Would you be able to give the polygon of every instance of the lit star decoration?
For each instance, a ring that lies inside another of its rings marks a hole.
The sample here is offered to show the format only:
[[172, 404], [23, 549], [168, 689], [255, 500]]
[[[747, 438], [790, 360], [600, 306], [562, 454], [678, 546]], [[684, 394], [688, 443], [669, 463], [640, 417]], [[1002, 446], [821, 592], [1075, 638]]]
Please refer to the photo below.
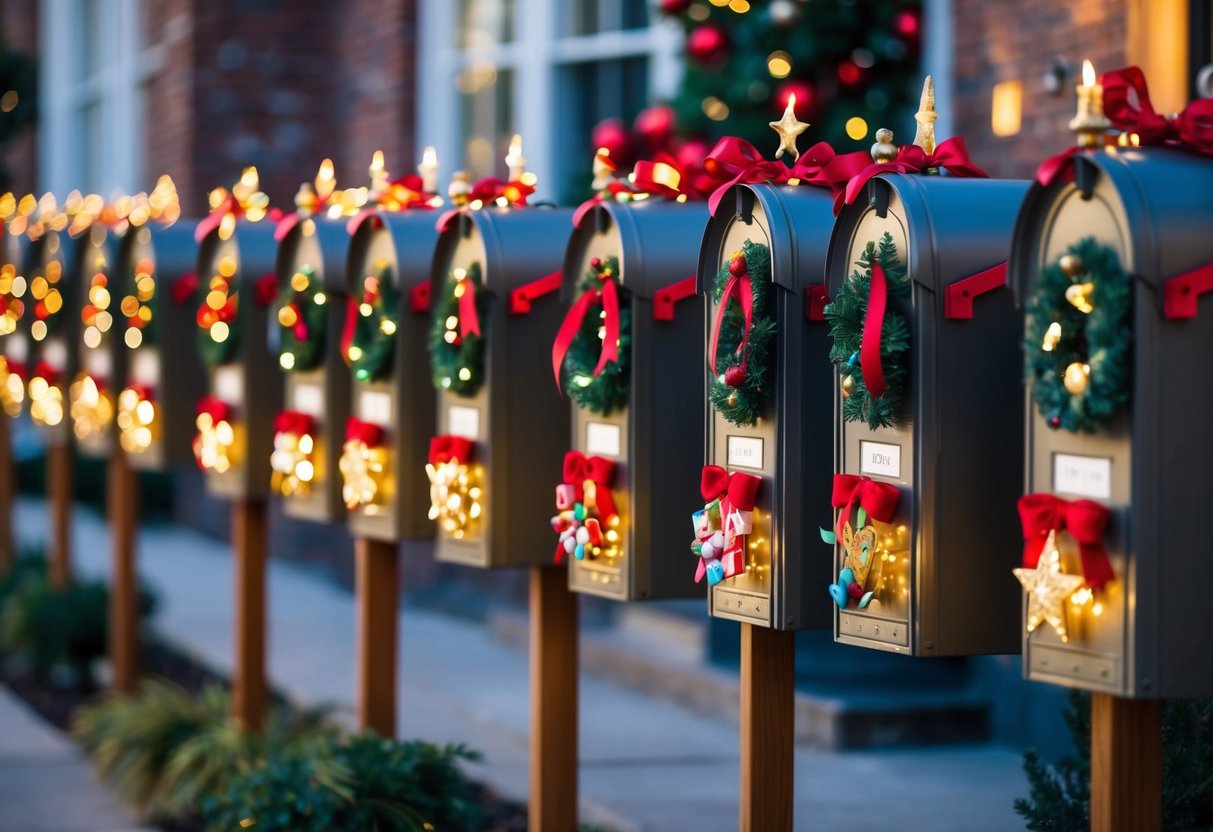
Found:
[[1061, 569], [1060, 552], [1055, 539], [1055, 532], [1051, 531], [1042, 551], [1035, 569], [1017, 568], [1012, 571], [1027, 593], [1028, 605], [1026, 629], [1030, 635], [1043, 621], [1051, 626], [1063, 642], [1068, 642], [1066, 603], [1083, 584], [1083, 576], [1065, 574]]
[[799, 159], [800, 154], [797, 145], [797, 137], [811, 125], [798, 120], [794, 111], [796, 100], [795, 93], [788, 96], [787, 106], [780, 121], [769, 122], [770, 127], [780, 136], [780, 144], [774, 155], [776, 159], [781, 158], [785, 151], [791, 153], [794, 161]]

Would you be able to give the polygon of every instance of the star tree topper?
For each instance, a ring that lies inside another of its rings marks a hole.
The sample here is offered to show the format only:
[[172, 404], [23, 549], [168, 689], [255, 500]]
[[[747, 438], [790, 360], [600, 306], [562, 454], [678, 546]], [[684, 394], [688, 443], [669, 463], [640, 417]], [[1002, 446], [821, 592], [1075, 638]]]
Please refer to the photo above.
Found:
[[1068, 641], [1066, 614], [1066, 604], [1071, 595], [1084, 583], [1082, 576], [1065, 574], [1061, 571], [1060, 552], [1055, 541], [1055, 532], [1051, 531], [1041, 553], [1037, 566], [1033, 569], [1017, 568], [1012, 570], [1028, 595], [1028, 604], [1026, 630], [1030, 634], [1043, 622], [1047, 622], [1064, 642]]
[[797, 137], [811, 125], [798, 121], [794, 111], [796, 100], [795, 93], [789, 95], [787, 106], [780, 121], [769, 122], [769, 126], [780, 136], [780, 144], [775, 154], [776, 159], [781, 158], [785, 151], [791, 152], [794, 161], [798, 159], [800, 154], [797, 147]]

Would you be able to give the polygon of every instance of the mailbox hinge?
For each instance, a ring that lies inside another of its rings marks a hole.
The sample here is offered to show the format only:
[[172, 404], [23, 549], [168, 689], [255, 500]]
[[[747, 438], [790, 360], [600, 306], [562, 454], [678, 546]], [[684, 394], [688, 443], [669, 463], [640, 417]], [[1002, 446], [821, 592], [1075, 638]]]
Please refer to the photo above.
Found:
[[654, 293], [652, 317], [656, 321], [673, 321], [675, 316], [675, 306], [678, 302], [696, 294], [696, 286], [697, 274], [691, 276], [658, 290]]
[[995, 290], [1006, 285], [1007, 262], [1003, 262], [947, 286], [944, 298], [944, 318], [952, 320], [973, 319], [973, 299], [978, 296]]
[[1213, 290], [1213, 262], [1173, 277], [1163, 283], [1163, 315], [1166, 320], [1189, 319], [1196, 317], [1198, 309], [1198, 301], [1200, 296]]
[[530, 313], [532, 301], [559, 290], [563, 275], [562, 271], [557, 271], [518, 287], [511, 291], [509, 297], [509, 314], [514, 315], [525, 315]]

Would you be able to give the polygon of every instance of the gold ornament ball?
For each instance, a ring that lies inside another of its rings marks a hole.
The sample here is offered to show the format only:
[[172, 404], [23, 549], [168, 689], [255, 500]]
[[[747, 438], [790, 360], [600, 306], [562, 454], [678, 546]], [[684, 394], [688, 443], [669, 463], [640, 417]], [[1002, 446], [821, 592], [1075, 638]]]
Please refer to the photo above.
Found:
[[1090, 370], [1089, 365], [1079, 362], [1071, 362], [1064, 371], [1063, 384], [1067, 391], [1073, 395], [1081, 395], [1089, 386]]
[[1065, 254], [1059, 260], [1059, 266], [1065, 275], [1071, 277], [1075, 277], [1083, 272], [1083, 264], [1081, 259], [1078, 255], [1072, 254]]
[[726, 403], [728, 407], [736, 407], [738, 402], [736, 391], [732, 391], [729, 396]]
[[849, 398], [854, 392], [855, 384], [853, 376], [847, 375], [841, 379], [841, 391], [844, 399]]

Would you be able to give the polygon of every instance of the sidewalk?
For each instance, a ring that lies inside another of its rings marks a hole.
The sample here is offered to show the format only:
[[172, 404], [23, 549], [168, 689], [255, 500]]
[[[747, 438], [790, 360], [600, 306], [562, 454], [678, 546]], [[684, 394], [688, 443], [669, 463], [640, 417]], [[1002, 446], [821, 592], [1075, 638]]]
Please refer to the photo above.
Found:
[[[717, 721], [583, 674], [581, 681], [581, 803], [583, 820], [618, 830], [726, 832], [737, 828], [738, 794], [737, 728], [726, 720]], [[1017, 830], [1024, 828], [1011, 803], [1028, 792], [1017, 752], [986, 744], [837, 753], [796, 748], [796, 828], [859, 831], [895, 828], [943, 832]], [[493, 640], [486, 626], [407, 606], [400, 613], [400, 729], [403, 736], [442, 742], [464, 742], [484, 753], [485, 761], [470, 772], [509, 797], [525, 801], [527, 785], [528, 673], [526, 655]], [[270, 677], [274, 686], [302, 702], [334, 701], [351, 714], [354, 700], [354, 607], [350, 594], [288, 563], [271, 562], [268, 579]], [[177, 527], [160, 526], [144, 529], [139, 544], [139, 572], [159, 593], [161, 606], [154, 623], [157, 633], [225, 674], [232, 667], [231, 556], [225, 545]], [[76, 565], [81, 574], [107, 573], [109, 538], [102, 520], [86, 510], [75, 512]], [[42, 501], [21, 501], [14, 522], [22, 543], [45, 540], [48, 521]]]

